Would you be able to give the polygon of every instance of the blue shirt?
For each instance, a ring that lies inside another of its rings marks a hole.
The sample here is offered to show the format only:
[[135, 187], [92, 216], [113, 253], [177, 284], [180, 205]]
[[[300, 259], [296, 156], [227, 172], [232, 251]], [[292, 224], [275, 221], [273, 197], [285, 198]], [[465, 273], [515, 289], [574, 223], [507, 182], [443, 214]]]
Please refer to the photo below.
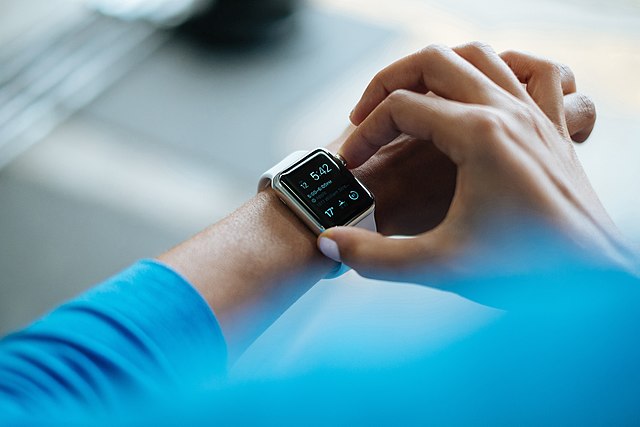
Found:
[[637, 279], [619, 272], [567, 268], [538, 275], [450, 285], [462, 294], [505, 309], [508, 314], [482, 330], [431, 353], [408, 356], [393, 366], [372, 366], [365, 363], [356, 369], [339, 369], [322, 365], [306, 373], [276, 378], [235, 381], [225, 379], [226, 351], [221, 329], [207, 304], [191, 285], [173, 271], [157, 261], [144, 260], [57, 309], [25, 329], [7, 337], [0, 344], [0, 425], [76, 424], [109, 425], [126, 422], [130, 425], [351, 425], [358, 424], [423, 425], [617, 425], [640, 423], [640, 293]]
[[112, 413], [127, 409], [132, 398], [177, 388], [196, 389], [218, 379], [226, 366], [225, 342], [218, 324], [206, 301], [180, 275], [158, 262], [145, 259], [70, 302], [63, 305], [25, 329], [3, 338], [0, 348], [0, 414], [17, 416], [33, 414], [59, 416], [83, 410]]

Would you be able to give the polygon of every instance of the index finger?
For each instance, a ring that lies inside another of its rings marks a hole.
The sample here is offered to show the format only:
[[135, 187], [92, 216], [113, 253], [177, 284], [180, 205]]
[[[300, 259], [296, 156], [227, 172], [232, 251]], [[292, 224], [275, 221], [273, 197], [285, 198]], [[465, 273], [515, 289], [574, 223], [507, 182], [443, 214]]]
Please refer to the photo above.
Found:
[[[466, 104], [435, 97], [431, 97], [404, 90], [397, 90], [380, 103], [368, 117], [349, 136], [339, 150], [339, 154], [346, 160], [348, 166], [351, 170], [361, 165], [377, 152], [383, 146], [388, 144], [402, 133], [424, 140], [431, 140], [438, 149], [458, 165], [467, 154], [466, 144], [470, 141], [464, 128], [470, 126], [472, 105]], [[465, 116], [467, 120], [459, 120]]]
[[389, 95], [394, 91], [402, 89], [420, 93], [432, 92], [444, 98], [467, 103], [488, 105], [494, 103], [498, 98], [503, 95], [492, 81], [475, 67], [448, 47], [432, 45], [424, 49], [399, 60], [380, 71], [371, 81], [350, 116], [352, 123], [358, 125]]

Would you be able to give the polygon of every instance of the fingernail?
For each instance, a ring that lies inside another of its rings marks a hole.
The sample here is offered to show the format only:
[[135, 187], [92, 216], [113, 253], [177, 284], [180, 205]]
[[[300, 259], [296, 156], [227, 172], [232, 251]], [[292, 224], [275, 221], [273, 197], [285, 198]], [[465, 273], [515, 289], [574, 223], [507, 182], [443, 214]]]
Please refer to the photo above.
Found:
[[349, 118], [350, 118], [352, 117], [355, 110], [355, 107], [354, 107], [349, 114]]
[[317, 245], [319, 249], [325, 256], [334, 260], [334, 261], [341, 262], [341, 259], [338, 245], [335, 241], [330, 239], [326, 237], [320, 237]]

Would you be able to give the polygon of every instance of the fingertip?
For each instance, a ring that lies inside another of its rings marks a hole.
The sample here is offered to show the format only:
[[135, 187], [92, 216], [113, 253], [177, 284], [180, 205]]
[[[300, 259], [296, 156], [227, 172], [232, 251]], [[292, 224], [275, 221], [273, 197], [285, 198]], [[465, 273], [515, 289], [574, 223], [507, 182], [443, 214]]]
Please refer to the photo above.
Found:
[[342, 262], [340, 252], [338, 245], [336, 241], [324, 235], [320, 235], [317, 240], [317, 246], [321, 253], [327, 257], [337, 262]]
[[344, 160], [348, 169], [354, 169], [360, 166], [363, 162], [361, 161], [351, 152], [350, 145], [347, 140], [341, 147], [336, 154]]
[[318, 245], [321, 239], [326, 239], [338, 243], [341, 238], [343, 234], [343, 228], [348, 232], [350, 227], [336, 226], [327, 229], [318, 236]]
[[591, 133], [592, 129], [592, 128], [577, 133], [571, 136], [572, 141], [576, 143], [581, 144], [587, 141]]
[[355, 107], [350, 111], [349, 115], [349, 119], [352, 124], [357, 125], [355, 122], [355, 119], [354, 119], [356, 107]]
[[563, 100], [565, 117], [566, 117], [567, 128], [571, 137], [574, 142], [581, 143], [587, 140], [594, 128], [596, 121], [597, 114], [595, 105], [589, 97], [581, 93], [575, 93], [575, 92], [564, 96]]
[[360, 236], [360, 232], [370, 233], [369, 231], [347, 226], [337, 226], [326, 230], [318, 236], [317, 243], [318, 249], [327, 257], [338, 262], [346, 262], [345, 255], [348, 261], [353, 257], [354, 247], [358, 245], [360, 239], [366, 236]]
[[350, 167], [350, 163], [344, 152], [343, 148], [344, 146], [344, 142], [343, 144], [336, 152], [336, 157], [337, 157], [342, 161], [343, 165], [349, 169]]
[[362, 115], [360, 112], [359, 104], [349, 113], [349, 118], [352, 124], [356, 126], [360, 125], [363, 121], [365, 117], [362, 117]]

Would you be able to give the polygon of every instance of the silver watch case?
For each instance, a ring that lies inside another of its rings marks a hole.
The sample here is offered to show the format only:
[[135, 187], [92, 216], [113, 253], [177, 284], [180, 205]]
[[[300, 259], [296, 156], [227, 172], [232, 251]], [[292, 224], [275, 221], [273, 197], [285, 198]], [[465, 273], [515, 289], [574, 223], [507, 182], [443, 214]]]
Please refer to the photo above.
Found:
[[[296, 195], [289, 192], [280, 180], [281, 175], [295, 168], [315, 155], [318, 151], [322, 151], [330, 157], [341, 171], [345, 171], [351, 173], [346, 167], [343, 160], [324, 148], [319, 148], [314, 150], [276, 174], [271, 181], [271, 185], [278, 195], [281, 201], [287, 206], [313, 231], [318, 235], [325, 231], [325, 229], [306, 208], [298, 199]], [[354, 226], [374, 212], [375, 208], [375, 199], [373, 195], [366, 186], [363, 185], [361, 181], [354, 177], [358, 183], [374, 201], [366, 210], [348, 221], [344, 226]]]

